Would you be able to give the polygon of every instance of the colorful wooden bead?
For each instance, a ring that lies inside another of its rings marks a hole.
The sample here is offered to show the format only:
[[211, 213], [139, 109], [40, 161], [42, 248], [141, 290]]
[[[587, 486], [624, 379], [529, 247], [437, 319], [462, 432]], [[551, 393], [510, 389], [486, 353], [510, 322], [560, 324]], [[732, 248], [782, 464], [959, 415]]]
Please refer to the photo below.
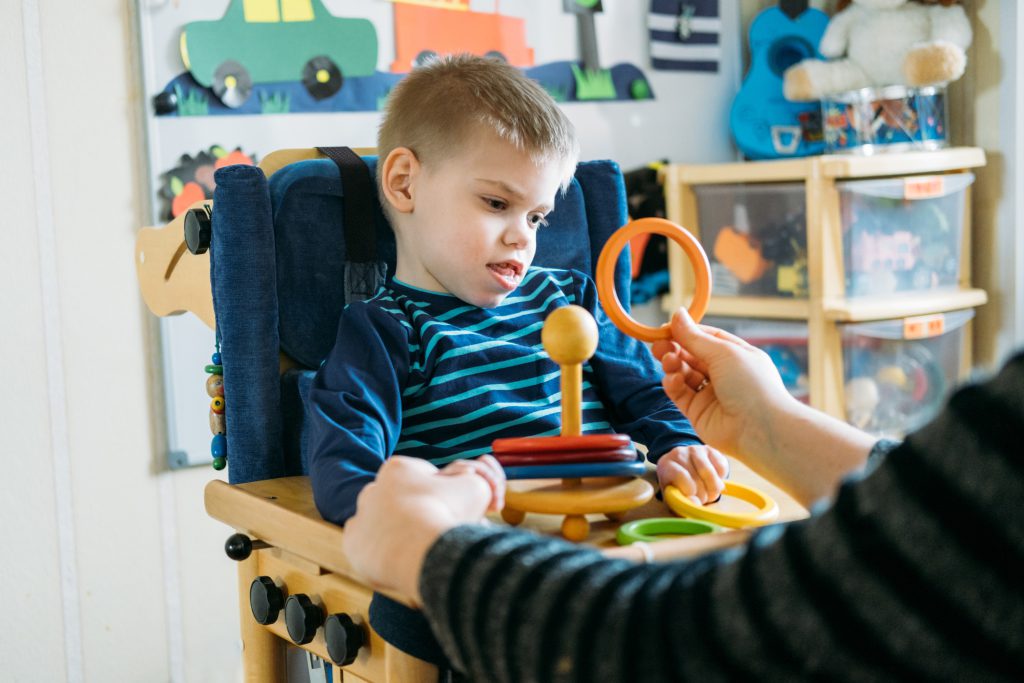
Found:
[[212, 465], [215, 470], [222, 470], [226, 465], [226, 437], [222, 434], [216, 434], [211, 441], [211, 454], [213, 457], [213, 461]]
[[212, 355], [211, 359], [213, 364], [216, 365], [221, 365], [221, 356], [220, 352], [216, 352]]
[[205, 365], [205, 373], [210, 374], [223, 375], [223, 369], [222, 365], [216, 364]]
[[222, 413], [216, 413], [211, 410], [209, 417], [209, 421], [212, 434], [223, 434], [226, 432], [225, 423], [225, 415]]
[[207, 393], [211, 398], [221, 396], [219, 397], [224, 397], [223, 379], [223, 375], [211, 374], [206, 381], [206, 389]]
[[211, 411], [218, 414], [222, 414], [225, 409], [225, 403], [224, 398], [220, 396], [217, 396], [212, 399], [211, 404]]

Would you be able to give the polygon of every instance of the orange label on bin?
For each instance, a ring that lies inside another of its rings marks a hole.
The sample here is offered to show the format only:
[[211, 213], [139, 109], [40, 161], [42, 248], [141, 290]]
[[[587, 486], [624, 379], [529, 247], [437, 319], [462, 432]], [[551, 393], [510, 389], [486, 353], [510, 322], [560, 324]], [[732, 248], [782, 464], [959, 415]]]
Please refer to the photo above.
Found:
[[934, 176], [923, 176], [909, 177], [905, 179], [904, 196], [907, 200], [923, 199], [936, 197], [944, 194], [944, 177], [940, 175]]
[[905, 339], [920, 339], [938, 336], [944, 333], [945, 329], [945, 318], [944, 314], [936, 314], [932, 315], [905, 318], [903, 322], [903, 335]]

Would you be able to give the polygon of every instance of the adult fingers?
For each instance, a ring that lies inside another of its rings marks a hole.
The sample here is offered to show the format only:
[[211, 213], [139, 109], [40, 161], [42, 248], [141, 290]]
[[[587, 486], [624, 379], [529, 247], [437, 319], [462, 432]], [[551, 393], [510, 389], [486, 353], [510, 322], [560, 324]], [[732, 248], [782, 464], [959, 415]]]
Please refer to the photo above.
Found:
[[683, 362], [684, 362], [680, 353], [676, 352], [670, 352], [672, 353], [667, 353], [661, 357], [661, 362], [662, 368], [665, 373], [678, 372]]
[[708, 333], [693, 321], [688, 312], [683, 308], [679, 308], [672, 316], [670, 326], [673, 340], [696, 357], [706, 361], [708, 357], [721, 350], [721, 341]]
[[709, 335], [734, 344], [744, 348], [755, 348], [749, 342], [731, 333], [716, 327], [704, 325], [697, 326], [704, 332]]
[[665, 354], [678, 352], [679, 348], [678, 344], [670, 340], [658, 340], [652, 345], [651, 350], [656, 359], [661, 360]]

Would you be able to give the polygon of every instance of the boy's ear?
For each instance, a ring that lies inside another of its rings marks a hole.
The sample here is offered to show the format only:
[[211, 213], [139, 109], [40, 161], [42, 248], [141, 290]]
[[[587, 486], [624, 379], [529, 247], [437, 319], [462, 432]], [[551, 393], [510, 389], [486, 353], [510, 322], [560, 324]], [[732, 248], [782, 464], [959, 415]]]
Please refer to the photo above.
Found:
[[414, 206], [414, 198], [413, 185], [420, 171], [420, 164], [416, 156], [409, 148], [399, 147], [392, 150], [383, 161], [381, 177], [382, 191], [389, 204], [397, 211], [403, 213], [412, 213]]

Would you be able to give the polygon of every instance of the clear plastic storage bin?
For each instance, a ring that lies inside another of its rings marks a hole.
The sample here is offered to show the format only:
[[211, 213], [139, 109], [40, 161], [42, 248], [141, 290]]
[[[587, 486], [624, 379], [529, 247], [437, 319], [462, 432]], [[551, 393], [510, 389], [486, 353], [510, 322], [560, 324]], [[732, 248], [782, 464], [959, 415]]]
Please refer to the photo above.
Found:
[[840, 182], [836, 184], [840, 192], [846, 296], [882, 296], [900, 293], [915, 293], [957, 288], [960, 270], [965, 194], [975, 177], [970, 173]]
[[964, 345], [965, 324], [975, 315], [971, 309], [951, 313], [866, 323], [848, 324], [842, 326], [846, 413], [848, 422], [873, 434], [900, 437], [921, 426], [937, 414], [949, 392], [958, 382]]
[[692, 188], [696, 196], [701, 241], [710, 259], [715, 296], [758, 296], [807, 297], [807, 257], [805, 189], [803, 183], [786, 183], [756, 184], [696, 185]]
[[768, 353], [778, 370], [789, 393], [806, 404], [809, 400], [808, 379], [808, 327], [806, 322], [765, 320], [742, 318], [706, 317], [701, 322], [716, 327], [736, 335]]

